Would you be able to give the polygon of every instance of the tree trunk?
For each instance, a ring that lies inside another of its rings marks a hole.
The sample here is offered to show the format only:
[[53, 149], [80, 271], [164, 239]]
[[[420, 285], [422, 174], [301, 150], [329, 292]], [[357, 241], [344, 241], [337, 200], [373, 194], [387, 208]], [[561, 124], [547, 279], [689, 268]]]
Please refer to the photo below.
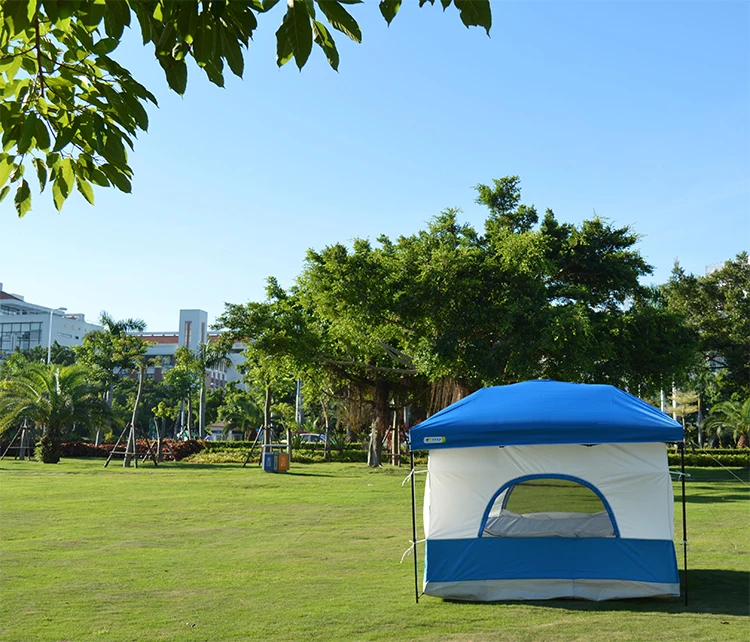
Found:
[[324, 460], [329, 462], [330, 458], [330, 418], [325, 403], [322, 403], [321, 406], [322, 412], [324, 419]]
[[371, 429], [368, 447], [368, 466], [373, 467], [382, 467], [380, 455], [380, 441], [377, 430], [374, 424]]
[[[269, 446], [272, 442], [270, 432], [270, 419], [271, 397], [271, 391], [270, 384], [268, 384], [265, 391], [264, 414], [264, 426], [263, 443], [264, 447]], [[264, 452], [266, 452], [268, 448], [264, 448]]]
[[188, 393], [187, 402], [187, 406], [188, 408], [187, 413], [187, 431], [188, 439], [192, 439], [192, 395]]
[[400, 433], [398, 419], [398, 410], [394, 411], [392, 436], [391, 441], [391, 445], [392, 465], [397, 466], [401, 466], [400, 455]]
[[162, 425], [160, 428], [159, 418], [155, 416], [156, 437], [157, 441], [156, 452], [157, 461], [162, 463], [163, 459], [163, 455], [162, 432], [165, 428], [166, 418], [161, 419]]
[[205, 371], [204, 371], [200, 389], [199, 404], [199, 438], [205, 438], [206, 432], [205, 420], [206, 410], [206, 394]]
[[380, 379], [375, 383], [375, 396], [374, 401], [375, 421], [372, 427], [368, 452], [368, 466], [373, 467], [382, 467], [381, 458], [382, 438], [385, 434], [387, 428], [390, 411], [389, 406], [389, 386], [387, 381]]
[[[114, 385], [110, 384], [105, 394], [105, 400], [111, 413], [113, 401], [113, 391]], [[96, 430], [94, 444], [96, 446], [101, 446], [103, 441], [103, 432], [101, 426], [98, 426]], [[111, 430], [111, 419], [107, 419], [107, 425]]]
[[143, 388], [144, 372], [145, 368], [141, 367], [139, 370], [139, 380], [137, 392], [132, 414], [129, 434], [126, 449], [125, 457], [123, 461], [123, 467], [130, 467], [132, 459], [136, 459], [136, 467], [137, 465], [137, 458], [135, 430], [137, 415]]
[[290, 427], [286, 427], [287, 452], [289, 459], [289, 463], [292, 459], [292, 431]]
[[61, 450], [62, 436], [60, 428], [55, 426], [47, 426], [37, 448], [37, 456], [44, 463], [59, 463], [61, 456]]

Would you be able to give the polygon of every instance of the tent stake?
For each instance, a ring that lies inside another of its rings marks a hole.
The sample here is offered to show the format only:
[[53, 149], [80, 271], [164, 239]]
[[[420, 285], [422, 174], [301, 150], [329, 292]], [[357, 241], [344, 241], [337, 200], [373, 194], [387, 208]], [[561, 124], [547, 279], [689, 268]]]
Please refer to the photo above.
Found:
[[415, 597], [417, 605], [419, 601], [418, 574], [417, 546], [416, 525], [416, 511], [415, 476], [414, 453], [410, 448], [411, 480], [412, 521], [412, 541], [414, 564]]
[[681, 461], [681, 474], [682, 510], [683, 540], [684, 564], [684, 593], [685, 605], [688, 606], [688, 577], [687, 554], [687, 540], [686, 517], [686, 503], [685, 480], [685, 462], [684, 458], [685, 448], [684, 440], [680, 445]]

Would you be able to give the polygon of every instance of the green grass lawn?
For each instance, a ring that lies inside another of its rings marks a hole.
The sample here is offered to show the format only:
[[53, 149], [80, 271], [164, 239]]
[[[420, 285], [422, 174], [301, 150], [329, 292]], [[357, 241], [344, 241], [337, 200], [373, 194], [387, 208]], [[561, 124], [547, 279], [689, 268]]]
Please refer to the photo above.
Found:
[[[689, 483], [690, 603], [686, 608], [681, 599], [616, 601], [599, 603], [572, 601], [463, 605], [425, 596], [415, 605], [411, 557], [399, 564], [411, 536], [409, 485], [400, 486], [407, 469], [370, 470], [361, 464], [296, 464], [287, 475], [265, 474], [259, 468], [234, 465], [165, 464], [156, 469], [149, 463], [134, 471], [112, 464], [106, 471], [101, 460], [64, 460], [57, 465], [0, 460], [0, 640], [24, 642], [53, 641], [244, 640], [472, 640], [750, 640], [750, 553], [747, 471], [733, 470], [745, 478], [745, 485], [719, 469], [692, 469]], [[677, 503], [676, 531], [681, 534], [681, 512]], [[425, 476], [418, 476], [420, 497]]]

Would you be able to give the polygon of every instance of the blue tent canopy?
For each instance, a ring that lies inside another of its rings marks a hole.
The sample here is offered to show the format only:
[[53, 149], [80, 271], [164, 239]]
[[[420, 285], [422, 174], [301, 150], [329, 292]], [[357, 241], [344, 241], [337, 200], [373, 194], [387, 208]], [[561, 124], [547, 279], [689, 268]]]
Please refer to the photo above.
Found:
[[546, 444], [588, 444], [662, 442], [683, 442], [683, 430], [680, 424], [647, 403], [613, 386], [594, 384], [577, 384], [547, 380], [537, 380], [481, 389], [444, 409], [410, 430], [409, 437], [412, 450], [467, 447]]

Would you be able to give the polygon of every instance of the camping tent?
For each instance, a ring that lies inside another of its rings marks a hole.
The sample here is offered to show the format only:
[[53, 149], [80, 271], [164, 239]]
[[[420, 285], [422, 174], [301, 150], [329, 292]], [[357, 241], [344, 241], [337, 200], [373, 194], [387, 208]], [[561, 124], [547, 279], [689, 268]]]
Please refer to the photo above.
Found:
[[552, 381], [530, 381], [516, 384], [482, 389], [437, 413], [410, 431], [411, 450], [430, 450], [424, 502], [425, 556], [424, 594], [454, 599], [484, 601], [567, 597], [597, 600], [633, 597], [679, 595], [679, 580], [673, 541], [673, 495], [664, 442], [683, 442], [682, 426], [643, 401], [612, 386], [563, 383]]

